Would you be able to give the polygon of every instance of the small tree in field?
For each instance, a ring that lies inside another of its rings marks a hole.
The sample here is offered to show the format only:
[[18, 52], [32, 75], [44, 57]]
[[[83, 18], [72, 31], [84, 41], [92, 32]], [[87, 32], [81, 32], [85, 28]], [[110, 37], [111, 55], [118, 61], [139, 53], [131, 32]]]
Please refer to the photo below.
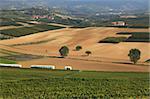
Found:
[[90, 51], [86, 51], [85, 53], [89, 56], [89, 55], [93, 53]]
[[69, 48], [66, 46], [62, 46], [59, 50], [61, 56], [64, 57], [68, 56], [69, 52]]
[[140, 58], [141, 53], [139, 49], [131, 49], [129, 52], [128, 56], [130, 57], [131, 63], [132, 61], [135, 65], [137, 62]]
[[76, 46], [76, 51], [78, 51], [82, 49], [82, 46]]

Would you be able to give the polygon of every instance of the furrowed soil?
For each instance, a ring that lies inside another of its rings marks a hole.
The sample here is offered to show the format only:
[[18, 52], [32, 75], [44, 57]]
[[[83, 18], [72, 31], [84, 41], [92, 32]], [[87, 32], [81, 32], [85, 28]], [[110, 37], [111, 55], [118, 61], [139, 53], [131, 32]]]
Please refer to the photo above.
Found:
[[[149, 59], [150, 54], [149, 56], [150, 48], [149, 50], [150, 43], [146, 42], [122, 42], [117, 44], [105, 43], [97, 43], [101, 40], [107, 37], [114, 37], [123, 36], [128, 37], [131, 35], [118, 35], [115, 33], [122, 32], [148, 32], [148, 29], [135, 29], [123, 28], [101, 27], [91, 27], [87, 28], [66, 28], [58, 30], [48, 31], [30, 35], [25, 36], [8, 40], [4, 40], [0, 41], [0, 49], [3, 49], [7, 50], [21, 53], [25, 54], [38, 55], [45, 56], [45, 58], [29, 60], [30, 61], [19, 61], [18, 63], [23, 65], [23, 67], [28, 68], [33, 64], [38, 65], [55, 65], [57, 69], [61, 69], [65, 67], [63, 66], [69, 65], [73, 67], [74, 69], [83, 70], [88, 70], [107, 71], [118, 71], [118, 72], [122, 71], [126, 72], [130, 71], [135, 72], [148, 72], [149, 68], [148, 63], [143, 63], [148, 59]], [[141, 52], [141, 59], [140, 59], [138, 64], [136, 65], [132, 65], [129, 59], [128, 54], [130, 49], [133, 49], [131, 48], [136, 48], [140, 50]], [[69, 55], [66, 59], [61, 58], [57, 58], [60, 56], [59, 53], [59, 49], [64, 45], [68, 46], [70, 50]], [[79, 51], [75, 51], [75, 47], [78, 45], [82, 46], [83, 49]], [[89, 56], [86, 56], [85, 51], [86, 51], [89, 50], [93, 53]]]

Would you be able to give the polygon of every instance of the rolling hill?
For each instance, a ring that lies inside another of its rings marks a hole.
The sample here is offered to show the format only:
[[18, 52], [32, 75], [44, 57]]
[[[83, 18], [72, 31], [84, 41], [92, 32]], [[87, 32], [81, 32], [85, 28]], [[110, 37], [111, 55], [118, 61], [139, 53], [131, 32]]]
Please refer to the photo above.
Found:
[[[23, 61], [19, 61], [21, 62], [19, 63], [24, 65], [24, 67], [29, 67], [29, 65], [34, 64], [52, 64], [58, 66], [58, 69], [63, 67], [65, 65], [70, 65], [74, 67], [76, 69], [90, 70], [111, 71], [147, 71], [148, 66], [143, 66], [145, 60], [149, 59], [149, 55], [147, 54], [149, 50], [147, 46], [149, 46], [149, 43], [134, 42], [123, 42], [116, 44], [112, 44], [98, 43], [98, 41], [103, 39], [107, 37], [117, 37], [116, 33], [121, 32], [148, 32], [148, 29], [132, 29], [124, 28], [94, 27], [90, 27], [88, 28], [74, 28], [67, 28], [63, 29], [44, 32], [39, 33], [25, 36], [13, 39], [0, 41], [0, 48], [3, 49], [16, 52], [34, 55], [36, 55], [47, 56], [44, 58], [35, 60]], [[138, 66], [131, 65], [128, 57], [128, 53], [131, 48], [137, 48], [141, 50], [142, 54], [140, 61]], [[60, 56], [58, 51], [60, 47], [66, 45], [68, 46], [70, 50], [69, 56], [65, 59], [60, 59], [56, 57]], [[74, 51], [75, 47], [75, 46], [80, 45], [84, 48], [80, 51]], [[86, 50], [90, 50], [92, 53], [92, 55], [88, 57], [84, 55]], [[128, 38], [131, 35], [127, 35]]]
[[130, 11], [142, 9], [148, 9], [148, 0], [58, 0], [60, 1], [52, 0], [21, 0], [22, 1], [18, 0], [0, 0], [1, 3], [0, 4], [1, 8], [6, 8], [7, 6], [7, 10], [9, 8], [26, 8], [36, 6], [42, 6], [51, 7], [64, 8], [68, 8], [66, 9], [71, 8], [73, 10], [75, 8], [79, 10], [77, 11], [93, 11], [104, 10], [115, 9], [119, 10]]

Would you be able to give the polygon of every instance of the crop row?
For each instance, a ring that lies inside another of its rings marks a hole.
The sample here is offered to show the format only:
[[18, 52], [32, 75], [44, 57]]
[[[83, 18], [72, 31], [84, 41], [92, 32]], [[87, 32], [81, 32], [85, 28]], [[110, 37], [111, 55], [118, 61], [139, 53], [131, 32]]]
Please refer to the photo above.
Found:
[[124, 41], [128, 38], [124, 37], [108, 37], [104, 39], [99, 41], [99, 43], [119, 43]]
[[[31, 99], [40, 99], [38, 98], [45, 99], [65, 99], [72, 98], [76, 99], [81, 98], [88, 99], [109, 98], [113, 97], [114, 98], [130, 98], [128, 97], [137, 98], [142, 98], [146, 97], [147, 99], [150, 94], [149, 91], [149, 84], [148, 73], [126, 73], [100, 72], [72, 71], [54, 71], [30, 69], [12, 69], [2, 68], [1, 73], [1, 79], [0, 83], [1, 88], [0, 93], [0, 97], [4, 98], [5, 99], [13, 99], [17, 98], [24, 99], [24, 98]], [[86, 75], [88, 77], [83, 77]], [[97, 76], [92, 76], [95, 75]]]
[[22, 26], [22, 25], [12, 21], [8, 21], [6, 22], [0, 22], [0, 26], [11, 26], [9, 25], [18, 26]]
[[131, 35], [127, 40], [126, 38], [126, 42], [150, 42], [150, 33], [148, 32], [130, 32], [132, 33], [126, 32], [121, 32], [116, 34], [123, 35]]
[[127, 38], [128, 37], [108, 37], [103, 39], [98, 42], [101, 43], [113, 43], [128, 42], [150, 42], [150, 33], [146, 32], [120, 32], [116, 34], [121, 35], [132, 35]]
[[25, 27], [14, 29], [1, 30], [1, 34], [12, 36], [17, 37], [23, 36], [36, 33], [45, 31], [59, 29], [64, 28], [59, 26], [48, 25], [44, 24], [46, 25], [37, 25], [30, 27]]
[[5, 98], [11, 97], [12, 99], [16, 97], [17, 98], [42, 98], [50, 98], [54, 97], [61, 98], [69, 98], [67, 97], [76, 98], [83, 97], [90, 98], [95, 97], [95, 98], [114, 97], [147, 97], [150, 95], [149, 93], [148, 84], [148, 80], [142, 80], [144, 79], [136, 80], [131, 80], [133, 81], [128, 80], [100, 79], [87, 79], [81, 78], [83, 79], [77, 78], [50, 78], [48, 79], [34, 79], [17, 81], [9, 82], [2, 82], [1, 85], [1, 97], [7, 97]]

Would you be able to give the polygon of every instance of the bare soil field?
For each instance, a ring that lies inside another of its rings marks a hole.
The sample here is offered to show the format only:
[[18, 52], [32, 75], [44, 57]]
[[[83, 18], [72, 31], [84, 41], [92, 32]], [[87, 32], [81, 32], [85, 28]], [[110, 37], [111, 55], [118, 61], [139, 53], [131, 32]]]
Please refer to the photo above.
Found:
[[[36, 55], [46, 56], [46, 58], [30, 60], [31, 61], [20, 61], [19, 63], [23, 65], [24, 67], [28, 67], [32, 64], [44, 64], [48, 65], [48, 64], [57, 66], [57, 70], [62, 68], [66, 65], [71, 65], [74, 69], [87, 70], [109, 71], [136, 71], [147, 72], [149, 66], [143, 62], [150, 58], [148, 53], [150, 52], [149, 48], [150, 44], [149, 43], [131, 42], [123, 42], [116, 44], [97, 43], [101, 40], [107, 37], [112, 37], [123, 36], [125, 35], [118, 35], [115, 33], [122, 32], [148, 32], [148, 29], [136, 29], [122, 28], [100, 27], [90, 27], [88, 28], [77, 29], [73, 28], [67, 28], [58, 30], [48, 31], [30, 35], [12, 39], [0, 41], [0, 49], [4, 49], [16, 52], [20, 52], [20, 53]], [[135, 48], [140, 49], [141, 53], [142, 51], [140, 62], [136, 65], [132, 65], [129, 60], [128, 53], [130, 49]], [[70, 50], [69, 55], [66, 59], [58, 58], [53, 58], [49, 56], [55, 56], [55, 57], [59, 56], [59, 51], [60, 47], [65, 45], [68, 46]], [[74, 50], [77, 45], [80, 45], [84, 48], [80, 51], [74, 51]], [[89, 50], [93, 53], [89, 56], [86, 56], [84, 52], [88, 50]], [[131, 35], [126, 35], [129, 36]]]
[[42, 65], [55, 65], [56, 67], [56, 69], [64, 69], [64, 66], [68, 65], [73, 67], [74, 70], [82, 70], [99, 71], [106, 71], [123, 72], [148, 72], [148, 66], [144, 66], [141, 64], [135, 65], [123, 63], [117, 63], [107, 62], [90, 60], [90, 59], [88, 60], [75, 58], [71, 59], [73, 58], [60, 59], [62, 58], [44, 58], [42, 59], [38, 59], [29, 61], [19, 62], [21, 64], [25, 67], [23, 68], [27, 68], [31, 65], [37, 64]]
[[0, 30], [4, 30], [17, 28], [21, 28], [27, 26], [25, 27], [30, 27], [34, 25], [29, 25], [29, 24], [21, 22], [17, 22], [17, 24], [21, 24], [23, 26], [2, 26], [1, 25]]

